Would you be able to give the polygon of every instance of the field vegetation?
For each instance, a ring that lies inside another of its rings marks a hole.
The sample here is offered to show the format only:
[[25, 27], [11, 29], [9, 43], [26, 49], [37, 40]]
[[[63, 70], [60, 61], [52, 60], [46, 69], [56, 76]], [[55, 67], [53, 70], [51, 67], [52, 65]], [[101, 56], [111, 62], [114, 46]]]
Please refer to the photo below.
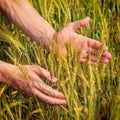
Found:
[[[39, 101], [35, 97], [33, 98], [29, 97], [22, 94], [21, 93], [10, 88], [5, 84], [0, 83], [0, 120], [120, 120], [120, 1], [118, 0], [30, 0], [31, 3], [36, 9], [57, 31], [70, 22], [84, 18], [85, 16], [89, 16], [91, 19], [90, 23], [85, 27], [79, 29], [76, 32], [82, 35], [101, 41], [103, 45], [99, 51], [98, 60], [99, 61], [103, 46], [107, 45], [112, 56], [108, 64], [97, 64], [97, 66], [93, 66], [86, 64], [80, 64], [78, 54], [75, 53], [71, 45], [66, 45], [68, 53], [66, 58], [60, 55], [54, 56], [54, 44], [49, 53], [45, 50], [39, 46], [28, 37], [19, 30], [5, 17], [0, 13], [0, 59], [10, 63], [18, 65], [31, 64], [37, 64], [50, 71], [52, 76], [57, 76], [58, 82], [53, 84], [43, 79], [44, 82], [56, 89], [64, 92], [66, 99], [68, 104], [63, 106], [57, 105], [49, 105]], [[88, 58], [90, 60], [90, 54]]]

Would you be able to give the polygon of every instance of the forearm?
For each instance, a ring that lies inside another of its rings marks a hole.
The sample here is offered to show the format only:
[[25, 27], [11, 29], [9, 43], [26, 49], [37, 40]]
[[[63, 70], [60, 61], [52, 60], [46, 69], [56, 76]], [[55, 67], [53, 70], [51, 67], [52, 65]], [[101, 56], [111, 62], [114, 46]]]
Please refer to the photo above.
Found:
[[19, 69], [20, 68], [15, 65], [5, 62], [0, 60], [0, 82], [1, 82], [5, 83], [10, 84], [10, 83], [12, 79], [13, 78], [15, 77], [13, 76], [17, 76]]
[[28, 0], [0, 0], [0, 7], [4, 14], [19, 28], [26, 34], [29, 36], [39, 44], [45, 48], [49, 48], [50, 44], [53, 39], [55, 34], [56, 34], [56, 32], [52, 27], [44, 18], [39, 15], [39, 14], [32, 6], [29, 2]]

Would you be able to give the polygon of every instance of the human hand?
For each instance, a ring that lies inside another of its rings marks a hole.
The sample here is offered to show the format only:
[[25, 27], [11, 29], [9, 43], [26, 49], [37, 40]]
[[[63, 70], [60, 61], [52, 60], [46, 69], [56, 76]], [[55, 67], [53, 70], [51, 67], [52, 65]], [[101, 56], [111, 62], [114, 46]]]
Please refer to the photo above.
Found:
[[[97, 63], [97, 56], [100, 49], [102, 45], [102, 43], [93, 39], [88, 38], [83, 36], [76, 33], [75, 30], [88, 24], [90, 19], [88, 18], [90, 17], [87, 17], [81, 20], [69, 23], [60, 31], [56, 33], [56, 39], [58, 46], [60, 49], [62, 54], [66, 56], [67, 53], [65, 45], [67, 43], [72, 43], [73, 47], [76, 52], [80, 52], [80, 62], [82, 63], [86, 62], [88, 54], [91, 53], [91, 58], [88, 62], [88, 64], [96, 65]], [[99, 62], [104, 63], [108, 63], [109, 59], [111, 58], [111, 54], [108, 52], [108, 48], [106, 45], [105, 48], [104, 48]]]
[[[44, 83], [40, 77], [44, 77], [45, 78], [49, 81], [51, 82], [55, 82], [57, 81], [55, 77], [51, 78], [51, 76], [49, 72], [41, 67], [36, 65], [24, 65], [23, 67], [25, 70], [27, 74], [28, 75], [25, 77], [25, 75], [23, 73], [17, 66], [11, 65], [9, 69], [8, 75], [9, 81], [9, 83], [7, 79], [7, 84], [8, 84], [12, 87], [19, 91], [20, 91], [25, 94], [29, 96], [31, 96], [35, 97], [39, 100], [43, 100], [42, 101], [47, 103], [50, 104], [66, 104], [66, 101], [64, 97], [63, 93], [56, 90]], [[28, 76], [28, 79], [26, 79], [27, 76]]]

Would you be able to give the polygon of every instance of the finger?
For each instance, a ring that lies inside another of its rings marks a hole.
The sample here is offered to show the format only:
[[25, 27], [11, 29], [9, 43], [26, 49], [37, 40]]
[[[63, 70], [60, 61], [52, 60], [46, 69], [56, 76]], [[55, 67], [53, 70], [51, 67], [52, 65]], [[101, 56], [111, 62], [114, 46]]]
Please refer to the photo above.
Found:
[[91, 53], [92, 49], [90, 48], [86, 48], [86, 49], [81, 51], [80, 55], [80, 59], [82, 62], [86, 61], [87, 58], [90, 54], [91, 56]]
[[[103, 51], [101, 56], [104, 57], [108, 58], [109, 60], [111, 58], [111, 54], [107, 51]], [[100, 51], [96, 49], [92, 49], [91, 53], [95, 56], [97, 56], [99, 52]]]
[[86, 58], [88, 56], [88, 52], [85, 51], [87, 50], [82, 50], [80, 54], [80, 58]]
[[58, 91], [47, 85], [35, 74], [33, 73], [31, 77], [31, 79], [35, 82], [32, 83], [35, 88], [36, 88], [45, 94], [50, 96], [63, 99], [64, 97], [63, 93]]
[[[87, 63], [95, 66], [97, 65], [97, 57], [95, 56], [91, 56], [91, 59], [90, 57]], [[104, 63], [108, 63], [108, 59], [104, 57], [101, 57], [99, 61], [99, 62]], [[86, 57], [85, 58], [81, 58], [80, 61], [82, 63], [86, 63], [87, 60]]]
[[109, 61], [107, 58], [103, 57], [101, 57], [99, 61], [102, 63], [108, 63]]
[[103, 57], [105, 57], [109, 59], [111, 58], [111, 54], [107, 51], [103, 51], [102, 56]]
[[[99, 62], [104, 63], [108, 63], [108, 59], [105, 57], [101, 57], [99, 61]], [[91, 62], [97, 62], [97, 57], [96, 56], [92, 56], [89, 60]]]
[[73, 22], [73, 31], [77, 30], [77, 29], [86, 25], [89, 23], [90, 19], [89, 17], [84, 17], [86, 18]]
[[96, 62], [92, 61], [88, 61], [88, 65], [89, 64], [93, 66], [96, 66], [98, 64]]
[[34, 90], [33, 88], [34, 94], [38, 99], [43, 101], [44, 102], [49, 103], [47, 104], [52, 104], [65, 105], [66, 104], [66, 100], [64, 99], [57, 98], [49, 96], [48, 96], [45, 94], [41, 92], [37, 89], [34, 88]]
[[41, 91], [49, 96], [50, 96], [63, 99], [64, 97], [63, 93], [58, 91], [47, 85], [45, 83], [41, 85], [40, 82], [37, 86], [38, 89], [41, 90]]
[[[86, 41], [87, 41], [88, 45], [88, 47], [92, 48], [97, 49], [101, 48], [102, 44], [101, 42], [90, 38], [85, 37], [81, 35], [79, 35], [79, 39]], [[104, 48], [105, 51], [108, 51], [108, 47], [106, 45]]]
[[86, 58], [82, 58], [81, 56], [80, 60], [80, 63], [85, 63], [86, 62]]
[[[99, 41], [88, 38], [88, 46], [95, 49], [100, 49], [102, 47], [102, 43]], [[108, 47], [106, 45], [103, 50], [106, 51], [108, 51]]]
[[52, 82], [56, 82], [58, 80], [54, 77], [51, 77], [50, 72], [39, 66], [34, 66], [36, 67], [35, 71], [37, 74], [38, 75], [44, 77], [48, 80]]
[[[88, 61], [87, 63], [91, 65], [96, 66], [98, 64], [94, 61]], [[85, 58], [81, 58], [80, 62], [82, 63], [86, 63], [87, 59]]]

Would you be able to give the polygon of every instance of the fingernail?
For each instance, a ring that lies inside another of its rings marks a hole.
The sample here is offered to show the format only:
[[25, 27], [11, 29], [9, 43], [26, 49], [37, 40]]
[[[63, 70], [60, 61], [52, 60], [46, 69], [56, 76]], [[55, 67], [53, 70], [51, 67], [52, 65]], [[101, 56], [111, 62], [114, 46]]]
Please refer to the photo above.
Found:
[[105, 50], [108, 51], [108, 47], [106, 45]]
[[67, 102], [68, 101], [64, 100], [64, 104], [67, 104]]
[[91, 19], [89, 18], [91, 17], [87, 16], [84, 18]]
[[52, 79], [53, 82], [56, 82], [57, 80], [54, 76]]

